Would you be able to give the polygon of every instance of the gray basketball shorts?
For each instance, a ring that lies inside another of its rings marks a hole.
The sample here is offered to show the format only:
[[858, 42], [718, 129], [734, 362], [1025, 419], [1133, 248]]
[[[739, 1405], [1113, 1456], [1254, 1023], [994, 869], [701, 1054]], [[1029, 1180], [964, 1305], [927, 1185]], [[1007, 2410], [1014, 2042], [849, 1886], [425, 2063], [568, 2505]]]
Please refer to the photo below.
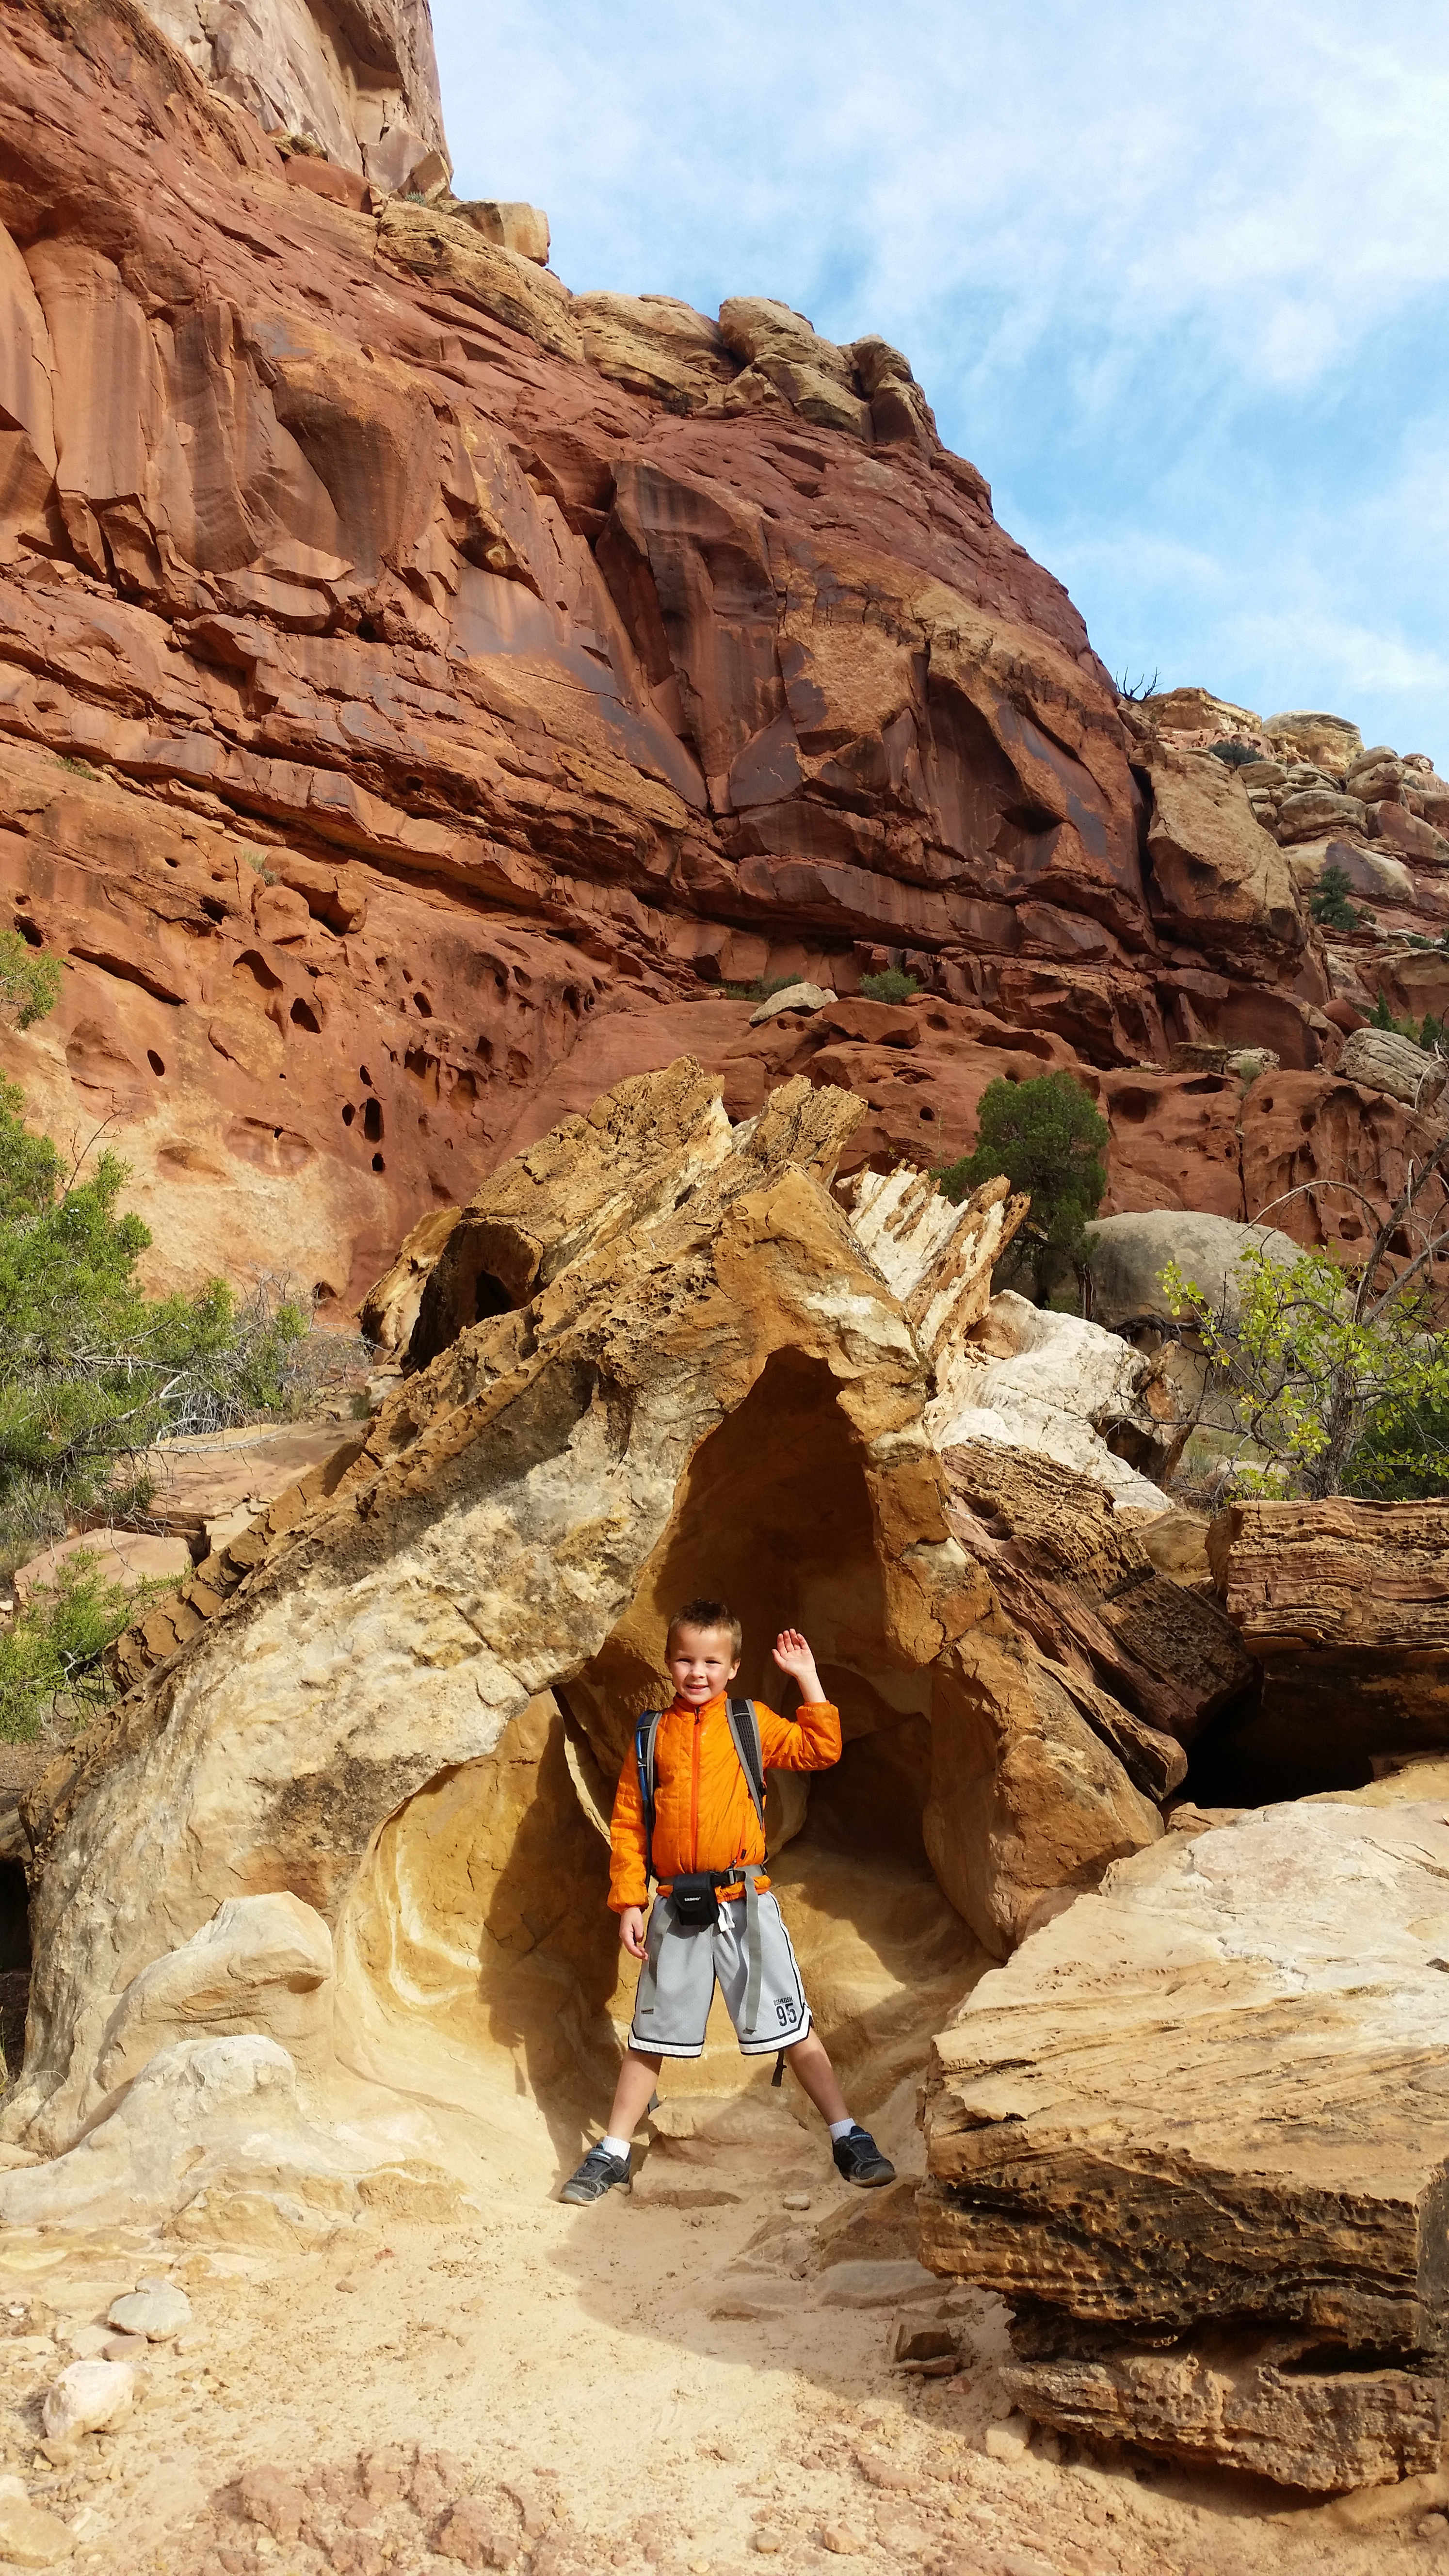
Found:
[[744, 2055], [771, 2054], [804, 2038], [811, 2026], [811, 2015], [791, 1942], [774, 1895], [767, 1890], [757, 1898], [761, 1949], [760, 1995], [753, 2029], [742, 2028], [749, 1966], [745, 1899], [722, 1902], [716, 1927], [684, 1931], [675, 1924], [671, 1899], [657, 1898], [649, 1922], [646, 1963], [641, 1971], [629, 2044], [643, 2053], [689, 2059], [701, 2056], [715, 1984], [719, 1984]]

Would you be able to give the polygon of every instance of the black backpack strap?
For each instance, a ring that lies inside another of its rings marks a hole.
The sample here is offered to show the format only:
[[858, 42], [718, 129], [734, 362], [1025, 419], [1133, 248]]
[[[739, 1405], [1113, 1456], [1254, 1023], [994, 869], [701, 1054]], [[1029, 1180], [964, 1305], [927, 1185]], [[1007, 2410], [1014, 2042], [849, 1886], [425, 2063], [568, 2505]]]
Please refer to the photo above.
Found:
[[762, 1830], [765, 1824], [765, 1783], [760, 1725], [753, 1701], [748, 1699], [728, 1699], [726, 1705], [727, 1718], [735, 1748]]
[[644, 1837], [644, 1854], [646, 1882], [654, 1877], [652, 1841], [655, 1817], [655, 1746], [662, 1713], [657, 1708], [643, 1711], [637, 1721], [635, 1735], [635, 1754], [640, 1794]]

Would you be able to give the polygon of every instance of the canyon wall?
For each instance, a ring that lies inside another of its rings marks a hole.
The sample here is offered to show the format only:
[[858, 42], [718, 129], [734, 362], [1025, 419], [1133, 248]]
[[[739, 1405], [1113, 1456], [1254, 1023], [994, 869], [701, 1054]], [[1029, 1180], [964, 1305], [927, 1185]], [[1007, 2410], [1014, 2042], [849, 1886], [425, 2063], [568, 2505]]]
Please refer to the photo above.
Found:
[[[621, 1077], [694, 1053], [741, 1116], [796, 1070], [867, 1100], [857, 1159], [940, 1161], [971, 1146], [978, 1095], [995, 1073], [1075, 1067], [1111, 1119], [1109, 1209], [1186, 1205], [1242, 1216], [1307, 1177], [1391, 1179], [1419, 1138], [1413, 1108], [1337, 1078], [1330, 961], [1290, 863], [1233, 773], [1120, 703], [1067, 594], [997, 525], [981, 474], [945, 449], [905, 359], [878, 338], [837, 347], [780, 304], [735, 298], [712, 320], [662, 296], [571, 295], [541, 262], [547, 231], [524, 210], [421, 200], [314, 119], [327, 159], [262, 126], [303, 114], [240, 76], [235, 52], [116, 0], [9, 0], [0, 17], [0, 287], [5, 313], [0, 472], [0, 875], [6, 919], [68, 961], [57, 1013], [0, 1051], [49, 1131], [82, 1147], [100, 1127], [131, 1164], [157, 1285], [283, 1269], [340, 1317], [429, 1208], [460, 1202], [503, 1157]], [[336, 24], [392, 61], [424, 142], [437, 126], [424, 15], [377, 7]], [[805, 972], [836, 1000], [754, 1029], [745, 985]], [[1203, 1043], [1274, 1051], [1271, 1084], [1180, 1054]], [[925, 996], [905, 1012], [858, 998], [862, 978], [899, 963]]]

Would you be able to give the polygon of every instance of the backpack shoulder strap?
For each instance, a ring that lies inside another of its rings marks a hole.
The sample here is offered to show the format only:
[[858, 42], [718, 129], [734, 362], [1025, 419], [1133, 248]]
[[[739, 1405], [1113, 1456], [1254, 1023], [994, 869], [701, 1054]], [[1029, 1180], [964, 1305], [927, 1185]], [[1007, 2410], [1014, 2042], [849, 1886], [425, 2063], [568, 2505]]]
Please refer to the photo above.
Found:
[[635, 1724], [635, 1755], [639, 1784], [644, 1836], [644, 1854], [646, 1881], [653, 1878], [652, 1841], [655, 1817], [655, 1748], [662, 1712], [656, 1708], [643, 1711]]
[[765, 1822], [765, 1784], [761, 1733], [757, 1713], [751, 1699], [728, 1699], [726, 1704], [727, 1718], [735, 1748], [762, 1830]]

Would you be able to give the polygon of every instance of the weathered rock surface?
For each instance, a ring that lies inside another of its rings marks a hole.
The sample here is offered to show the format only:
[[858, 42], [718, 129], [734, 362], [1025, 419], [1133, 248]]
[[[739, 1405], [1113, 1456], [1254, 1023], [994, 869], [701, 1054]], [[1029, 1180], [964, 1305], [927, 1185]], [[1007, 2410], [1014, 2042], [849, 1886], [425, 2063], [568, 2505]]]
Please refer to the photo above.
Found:
[[1365, 1027], [1348, 1036], [1338, 1067], [1342, 1078], [1386, 1094], [1413, 1107], [1433, 1107], [1449, 1078], [1449, 1068], [1443, 1060], [1395, 1032]]
[[947, 1519], [969, 1554], [986, 1569], [1003, 1608], [1064, 1671], [1087, 1720], [1105, 1734], [1138, 1784], [1158, 1797], [1179, 1784], [1186, 1767], [1178, 1748], [1191, 1744], [1211, 1718], [1250, 1687], [1256, 1668], [1224, 1611], [1160, 1573], [1149, 1554], [1157, 1524], [1125, 1522], [1097, 1480], [1066, 1473], [1040, 1456], [976, 1443], [949, 1447], [944, 1460], [952, 1493]]
[[[391, 197], [368, 212], [360, 170], [396, 191], [392, 137], [432, 135], [422, 0], [384, 0], [331, 29], [296, 0], [202, 14], [164, 0], [166, 37], [119, 0], [16, 0], [0, 92], [8, 463], [0, 525], [0, 834], [14, 919], [71, 961], [58, 1013], [0, 1050], [53, 1134], [108, 1130], [132, 1167], [158, 1285], [285, 1265], [341, 1313], [384, 1271], [412, 1226], [613, 1082], [690, 1052], [755, 1101], [796, 1070], [868, 1100], [858, 1158], [934, 1163], [970, 1147], [979, 1092], [996, 1074], [1078, 1066], [1113, 1127], [1110, 1209], [1178, 1203], [1256, 1215], [1238, 1088], [1166, 1073], [1175, 1041], [1267, 1046], [1312, 1080], [1337, 1043], [1321, 1013], [1331, 975], [1276, 851], [1231, 775], [1120, 707], [1066, 594], [997, 528], [980, 475], [941, 449], [906, 360], [877, 338], [836, 346], [778, 303], [735, 298], [716, 321], [663, 297], [568, 294], [526, 209]], [[751, 1006], [700, 993], [789, 973], [843, 998], [804, 1023], [787, 1009], [747, 1037]], [[862, 976], [899, 962], [931, 990], [910, 1013], [843, 1023]], [[1309, 1129], [1329, 1170], [1362, 1099], [1314, 1093]], [[306, 98], [331, 158], [275, 148], [248, 110], [306, 128]], [[301, 57], [316, 38], [327, 58], [325, 99]]]
[[1443, 2251], [1449, 2148], [1449, 2057], [1442, 2010], [1449, 1836], [1441, 1805], [1409, 1802], [1359, 1807], [1349, 1798], [1271, 1808], [1191, 1839], [1175, 1835], [1120, 1865], [982, 1982], [938, 2041], [928, 2112], [930, 2182], [922, 2202], [923, 2256], [940, 2271], [995, 2289], [1016, 2308], [1013, 2402], [1042, 2422], [1120, 2434], [1179, 2457], [1253, 2468], [1289, 2484], [1335, 2489], [1438, 2465], [1449, 2302]]
[[1166, 1500], [1144, 1466], [1165, 1474], [1181, 1442], [1170, 1392], [1157, 1364], [1138, 1355], [1125, 1339], [1081, 1318], [1041, 1309], [1010, 1290], [991, 1301], [990, 1332], [958, 1351], [927, 1419], [933, 1437], [942, 1449], [964, 1442], [997, 1442], [1010, 1448], [1037, 1452], [1108, 1487], [1118, 1502], [1142, 1510], [1166, 1510]]
[[1271, 1226], [1245, 1226], [1225, 1217], [1196, 1211], [1162, 1210], [1107, 1217], [1091, 1227], [1087, 1262], [1095, 1321], [1115, 1332], [1171, 1319], [1172, 1310], [1159, 1281], [1167, 1263], [1176, 1262], [1185, 1279], [1201, 1288], [1215, 1312], [1237, 1312], [1238, 1265], [1246, 1251], [1260, 1251], [1276, 1261], [1293, 1262], [1300, 1248], [1287, 1234]]
[[1261, 1705], [1224, 1750], [1250, 1760], [1266, 1795], [1280, 1782], [1299, 1788], [1330, 1787], [1366, 1777], [1373, 1758], [1449, 1746], [1449, 1504], [1438, 1502], [1372, 1503], [1340, 1497], [1317, 1503], [1236, 1502], [1212, 1526], [1208, 1550], [1224, 1609], [1263, 1673]]
[[432, 184], [448, 174], [428, 0], [365, 0], [341, 12], [294, 0], [143, 0], [147, 14], [216, 95], [251, 112], [264, 131], [311, 143], [326, 161], [365, 174], [385, 191]]

